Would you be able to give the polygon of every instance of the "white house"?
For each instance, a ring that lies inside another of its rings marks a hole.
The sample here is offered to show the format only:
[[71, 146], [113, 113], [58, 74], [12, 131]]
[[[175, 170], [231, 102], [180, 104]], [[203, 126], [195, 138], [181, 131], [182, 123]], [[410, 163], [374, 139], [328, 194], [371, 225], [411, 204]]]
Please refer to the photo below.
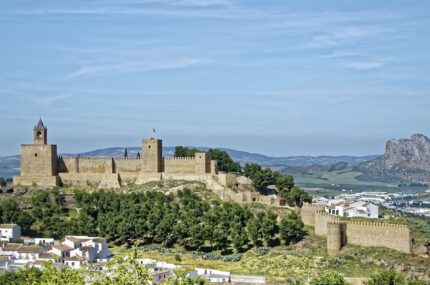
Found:
[[21, 237], [21, 228], [19, 225], [15, 224], [11, 223], [13, 224], [0, 224], [0, 240], [2, 241], [6, 241], [8, 242], [20, 239]]
[[64, 259], [64, 264], [74, 269], [79, 269], [81, 268], [83, 264], [87, 263], [87, 262], [86, 258], [79, 256], [75, 256], [71, 257]]
[[221, 271], [212, 269], [196, 268], [195, 269], [187, 275], [193, 280], [199, 277], [206, 279], [209, 283], [231, 283], [230, 276], [230, 272]]
[[326, 212], [335, 215], [346, 217], [362, 217], [375, 219], [379, 217], [379, 206], [366, 201], [356, 200], [349, 200], [338, 199], [334, 200], [330, 200], [327, 204], [326, 208]]
[[[110, 251], [109, 252], [108, 245], [106, 239], [97, 237], [79, 236], [66, 236], [61, 244], [65, 245], [74, 249], [83, 248], [87, 248], [91, 247], [95, 249], [95, 255], [92, 261], [97, 259], [105, 259], [112, 255]], [[92, 253], [88, 253], [88, 256], [92, 256]]]
[[149, 274], [152, 278], [152, 285], [155, 285], [161, 283], [165, 281], [171, 276], [173, 276], [173, 274], [170, 270], [161, 268], [156, 268], [154, 269], [149, 271]]
[[37, 245], [54, 245], [54, 239], [52, 238], [35, 238], [34, 240], [34, 244]]

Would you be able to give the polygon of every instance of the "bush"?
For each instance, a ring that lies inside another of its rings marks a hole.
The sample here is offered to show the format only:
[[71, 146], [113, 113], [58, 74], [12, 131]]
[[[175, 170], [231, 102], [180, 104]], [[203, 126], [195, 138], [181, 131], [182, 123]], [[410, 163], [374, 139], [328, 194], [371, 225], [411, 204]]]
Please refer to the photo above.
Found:
[[[321, 276], [315, 278], [308, 284], [313, 285], [346, 285], [346, 283], [344, 279], [341, 275], [338, 274], [333, 272], [334, 273], [327, 273]], [[385, 284], [383, 285], [387, 285], [389, 284]]]
[[404, 277], [392, 271], [382, 271], [384, 272], [380, 272], [373, 275], [370, 280], [369, 280], [364, 284], [369, 285], [402, 285], [406, 284]]

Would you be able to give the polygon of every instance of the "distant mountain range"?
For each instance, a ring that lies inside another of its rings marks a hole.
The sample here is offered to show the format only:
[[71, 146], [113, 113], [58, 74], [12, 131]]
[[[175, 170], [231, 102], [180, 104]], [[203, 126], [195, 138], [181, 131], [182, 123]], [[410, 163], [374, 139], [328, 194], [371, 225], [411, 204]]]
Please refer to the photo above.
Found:
[[[345, 162], [351, 165], [357, 165], [361, 163], [376, 159], [378, 155], [360, 156], [296, 156], [276, 157], [268, 156], [256, 153], [251, 153], [232, 149], [220, 148], [220, 149], [225, 151], [231, 156], [233, 160], [238, 162], [243, 165], [246, 163], [257, 163], [265, 167], [270, 167], [276, 169], [303, 167], [314, 165], [320, 165], [329, 166], [341, 162]], [[14, 156], [0, 157], [0, 177], [10, 177], [19, 173], [20, 163], [20, 158], [19, 154]], [[111, 147], [113, 148], [99, 149], [78, 154], [59, 154], [65, 157], [68, 156], [78, 155], [83, 156], [99, 156], [122, 157], [124, 154], [125, 147]], [[140, 151], [141, 147], [127, 147], [128, 157], [136, 157], [138, 151]], [[163, 147], [163, 156], [169, 157], [174, 155], [174, 147]], [[194, 147], [196, 148], [205, 151], [209, 149], [208, 147]]]

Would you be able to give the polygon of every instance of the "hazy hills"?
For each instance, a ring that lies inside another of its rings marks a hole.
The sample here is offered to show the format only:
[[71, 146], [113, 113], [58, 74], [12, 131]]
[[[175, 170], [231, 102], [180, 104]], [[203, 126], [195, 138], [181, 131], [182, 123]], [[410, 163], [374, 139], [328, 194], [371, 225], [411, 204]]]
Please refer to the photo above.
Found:
[[[312, 156], [296, 156], [276, 157], [268, 156], [261, 154], [230, 149], [220, 148], [226, 151], [232, 158], [234, 160], [242, 164], [249, 163], [257, 163], [263, 166], [281, 170], [285, 168], [306, 167], [317, 165], [330, 166], [342, 162], [346, 162], [349, 164], [354, 165], [374, 159], [379, 157], [375, 155], [365, 156], [320, 156], [316, 157]], [[20, 155], [14, 155], [16, 156], [0, 157], [0, 176], [10, 177], [19, 173]], [[85, 156], [107, 156], [120, 157], [124, 155], [125, 147], [111, 147], [113, 148], [99, 149], [87, 152], [81, 153], [78, 155]], [[127, 147], [128, 155], [130, 157], [136, 157], [137, 153], [141, 149], [138, 147]], [[163, 147], [163, 156], [173, 156], [174, 152], [174, 147]], [[195, 147], [204, 151], [209, 149], [208, 147]], [[75, 154], [66, 154], [68, 153], [59, 155], [66, 156], [77, 155]]]
[[[249, 163], [256, 163], [280, 172], [295, 175], [302, 183], [321, 184], [356, 184], [362, 181], [390, 183], [409, 182], [430, 182], [430, 139], [423, 135], [417, 134], [408, 139], [388, 140], [384, 155], [380, 156], [375, 155], [363, 156], [296, 156], [274, 157], [261, 154], [231, 149], [222, 148], [236, 161], [242, 164]], [[0, 176], [10, 177], [19, 173], [20, 155], [5, 157], [0, 157]], [[125, 147], [104, 148], [78, 154], [84, 156], [97, 156], [120, 157], [124, 155]], [[127, 147], [129, 158], [136, 156], [141, 147]], [[163, 147], [163, 155], [167, 157], [174, 155], [174, 147]], [[208, 147], [195, 147], [204, 151], [208, 150]], [[63, 156], [69, 156], [77, 154], [59, 154]]]

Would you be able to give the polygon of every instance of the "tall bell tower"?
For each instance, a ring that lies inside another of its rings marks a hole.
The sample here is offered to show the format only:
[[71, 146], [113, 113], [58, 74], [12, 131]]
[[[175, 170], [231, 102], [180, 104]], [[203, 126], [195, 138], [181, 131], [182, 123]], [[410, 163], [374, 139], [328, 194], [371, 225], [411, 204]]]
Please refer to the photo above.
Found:
[[43, 123], [42, 119], [40, 118], [38, 123], [36, 126], [35, 125], [33, 130], [34, 132], [34, 144], [37, 145], [46, 145], [47, 143], [47, 129]]
[[34, 137], [33, 144], [21, 144], [21, 171], [19, 176], [14, 177], [13, 182], [15, 186], [39, 186], [44, 188], [58, 185], [59, 181], [57, 167], [57, 146], [53, 145], [47, 144], [47, 129], [40, 118], [39, 122], [34, 126], [33, 131]]

